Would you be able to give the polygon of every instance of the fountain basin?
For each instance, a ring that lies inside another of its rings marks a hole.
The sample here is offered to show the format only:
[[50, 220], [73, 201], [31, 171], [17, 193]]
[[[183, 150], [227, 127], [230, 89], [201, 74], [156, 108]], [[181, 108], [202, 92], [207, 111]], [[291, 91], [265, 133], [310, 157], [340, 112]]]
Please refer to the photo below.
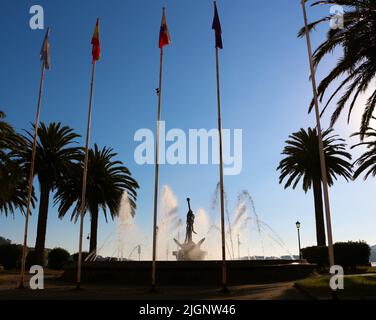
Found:
[[[233, 285], [260, 284], [288, 281], [291, 281], [308, 277], [315, 271], [316, 265], [310, 264], [303, 260], [299, 261], [283, 260], [244, 260], [240, 261], [227, 261], [228, 279], [228, 284]], [[157, 285], [192, 285], [196, 286], [205, 285], [220, 285], [222, 277], [222, 261], [157, 261]], [[92, 262], [84, 263], [82, 267], [82, 283], [109, 283], [129, 285], [149, 285], [151, 281], [151, 269], [152, 263], [148, 261], [134, 262], [136, 261], [126, 261], [122, 262]], [[72, 265], [65, 268], [63, 279], [69, 282], [74, 282], [76, 279], [76, 265]]]

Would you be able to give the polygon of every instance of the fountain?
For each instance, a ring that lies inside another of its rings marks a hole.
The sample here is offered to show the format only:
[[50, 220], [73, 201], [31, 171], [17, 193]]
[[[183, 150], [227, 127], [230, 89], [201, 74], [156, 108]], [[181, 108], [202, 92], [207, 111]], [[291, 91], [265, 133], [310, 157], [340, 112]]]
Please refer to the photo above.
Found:
[[183, 244], [179, 243], [179, 241], [174, 238], [175, 243], [180, 247], [180, 250], [172, 252], [175, 257], [176, 257], [177, 261], [190, 261], [203, 260], [207, 254], [207, 252], [201, 250], [201, 246], [205, 240], [205, 238], [201, 239], [197, 244], [192, 240], [193, 233], [196, 234], [194, 230], [194, 223], [195, 215], [194, 215], [190, 205], [190, 200], [191, 199], [187, 198], [188, 206], [187, 220], [186, 235], [185, 240]]
[[[203, 208], [198, 209], [194, 215], [188, 198], [188, 212], [186, 216], [186, 228], [184, 242], [180, 238], [183, 223], [179, 213], [178, 199], [168, 186], [164, 186], [161, 194], [160, 219], [158, 224], [157, 241], [157, 284], [172, 285], [216, 285], [220, 283], [222, 274], [221, 249], [221, 231], [218, 225], [218, 187], [215, 193], [212, 203], [212, 214], [208, 214]], [[228, 281], [229, 285], [235, 285], [289, 281], [307, 277], [315, 270], [315, 266], [299, 260], [275, 258], [265, 258], [265, 249], [269, 243], [276, 252], [272, 256], [282, 257], [281, 253], [291, 256], [279, 235], [268, 225], [259, 219], [253, 199], [247, 191], [243, 191], [239, 194], [232, 216], [228, 208], [227, 194], [225, 194], [226, 227], [225, 235]], [[151, 258], [151, 249], [150, 239], [135, 223], [130, 211], [129, 203], [126, 195], [124, 195], [119, 210], [119, 216], [116, 231], [112, 233], [113, 241], [109, 237], [93, 256], [93, 259], [87, 260], [82, 267], [82, 282], [96, 282], [100, 281], [118, 283], [123, 283], [127, 285], [150, 285], [152, 264], [150, 260], [141, 260]], [[76, 273], [76, 266], [72, 265], [65, 269], [64, 278], [68, 281], [75, 281]], [[99, 255], [105, 252], [113, 252], [109, 259], [95, 259]], [[198, 239], [194, 239], [196, 235], [202, 235], [202, 239], [196, 243]], [[171, 254], [175, 257], [176, 261], [168, 261]], [[170, 249], [177, 244], [177, 249], [171, 253]], [[200, 248], [205, 244], [205, 252]], [[112, 259], [115, 255], [118, 259]]]

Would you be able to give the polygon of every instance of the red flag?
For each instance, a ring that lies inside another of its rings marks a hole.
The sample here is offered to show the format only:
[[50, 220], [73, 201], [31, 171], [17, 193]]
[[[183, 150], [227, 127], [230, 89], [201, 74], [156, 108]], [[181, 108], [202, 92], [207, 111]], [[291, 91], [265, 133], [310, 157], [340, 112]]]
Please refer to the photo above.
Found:
[[163, 12], [162, 21], [160, 29], [159, 40], [159, 48], [163, 48], [163, 46], [168, 45], [171, 43], [170, 35], [168, 29], [165, 13], [165, 8], [163, 8]]
[[99, 19], [98, 17], [96, 24], [93, 35], [91, 43], [92, 45], [92, 51], [93, 63], [96, 61], [100, 60], [100, 56], [101, 52], [100, 46], [99, 27]]

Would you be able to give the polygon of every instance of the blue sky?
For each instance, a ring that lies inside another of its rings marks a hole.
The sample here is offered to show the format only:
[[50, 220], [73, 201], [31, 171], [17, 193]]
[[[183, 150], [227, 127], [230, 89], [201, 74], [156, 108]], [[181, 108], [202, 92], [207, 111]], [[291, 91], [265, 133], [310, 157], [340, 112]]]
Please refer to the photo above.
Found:
[[[296, 38], [302, 23], [300, 0], [278, 1], [220, 0], [218, 5], [222, 24], [224, 48], [220, 53], [223, 119], [223, 128], [243, 129], [243, 169], [240, 175], [224, 177], [230, 201], [229, 206], [234, 207], [238, 192], [246, 188], [253, 196], [260, 217], [278, 232], [291, 252], [297, 252], [295, 222], [298, 218], [302, 223], [303, 246], [315, 244], [313, 196], [298, 189], [285, 191], [278, 183], [277, 165], [287, 136], [302, 127], [315, 126], [314, 114], [307, 115], [307, 105], [311, 98], [312, 91], [308, 77], [309, 73], [305, 40]], [[51, 51], [52, 69], [47, 73], [43, 98], [41, 120], [46, 122], [59, 121], [72, 127], [81, 135], [85, 134], [91, 64], [90, 41], [96, 17], [101, 17], [101, 36], [102, 58], [97, 67], [93, 109], [91, 142], [111, 146], [118, 152], [118, 158], [126, 164], [140, 184], [136, 222], [147, 234], [151, 233], [152, 223], [154, 166], [138, 166], [132, 157], [137, 144], [133, 139], [134, 133], [141, 128], [155, 129], [157, 102], [155, 89], [158, 85], [159, 51], [157, 44], [161, 15], [162, 0], [59, 1], [41, 1], [37, 3], [45, 8], [45, 25], [51, 27]], [[168, 0], [167, 5], [167, 19], [173, 43], [165, 51], [164, 85], [162, 115], [167, 124], [167, 129], [213, 128], [217, 127], [214, 40], [211, 28], [213, 5], [211, 0], [192, 0], [188, 1]], [[17, 130], [28, 129], [35, 116], [40, 71], [39, 52], [45, 31], [29, 29], [29, 9], [35, 1], [2, 0], [1, 9], [4, 14], [0, 20], [1, 40], [0, 107]], [[376, 186], [375, 180], [347, 183], [341, 180], [330, 190], [334, 240], [363, 240], [375, 245], [376, 204], [370, 201]], [[170, 185], [182, 205], [181, 215], [185, 213], [184, 199], [189, 195], [194, 209], [203, 208], [209, 211], [211, 198], [218, 180], [218, 167], [213, 165], [187, 166], [161, 166], [160, 185]], [[50, 207], [46, 247], [62, 246], [75, 253], [78, 247], [78, 226], [70, 222], [68, 217], [61, 221], [57, 217], [56, 208]], [[19, 213], [13, 217], [0, 217], [0, 235], [22, 242], [24, 220]], [[359, 110], [349, 126], [342, 117], [335, 129], [346, 139], [358, 128]], [[317, 71], [319, 80], [337, 60], [335, 52], [333, 57], [326, 59]], [[107, 225], [100, 220], [99, 243], [116, 227], [112, 221]], [[38, 211], [34, 210], [30, 223], [30, 245], [34, 245]], [[322, 26], [312, 35], [313, 47], [317, 46], [323, 39], [328, 26]], [[329, 7], [309, 9], [310, 20], [329, 13]], [[323, 118], [323, 127], [328, 126], [328, 117]], [[350, 144], [357, 143], [355, 139], [348, 139]], [[88, 230], [88, 218], [85, 225], [85, 234]], [[355, 157], [360, 152], [352, 151]]]

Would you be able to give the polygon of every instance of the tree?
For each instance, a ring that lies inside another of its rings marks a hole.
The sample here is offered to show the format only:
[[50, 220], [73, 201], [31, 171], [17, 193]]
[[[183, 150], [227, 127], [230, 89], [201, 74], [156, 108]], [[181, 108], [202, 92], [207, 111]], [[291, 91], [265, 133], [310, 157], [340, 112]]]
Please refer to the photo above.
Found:
[[[370, 141], [361, 142], [351, 148], [355, 148], [361, 146], [365, 146], [368, 150], [361, 156], [356, 160], [354, 164], [358, 167], [354, 174], [354, 179], [357, 179], [362, 173], [366, 172], [364, 179], [365, 180], [370, 176], [376, 176], [376, 130], [372, 128], [368, 128], [364, 135], [365, 139], [370, 139]], [[361, 133], [357, 133], [352, 136], [357, 136], [362, 135]]]
[[59, 270], [63, 269], [64, 266], [69, 263], [70, 257], [71, 257], [69, 252], [64, 249], [60, 248], [54, 248], [49, 252], [48, 257], [48, 265], [51, 269], [55, 270]]
[[[289, 136], [289, 140], [286, 141], [286, 145], [282, 154], [286, 156], [280, 163], [277, 169], [281, 172], [279, 180], [280, 185], [286, 178], [285, 189], [291, 186], [294, 190], [302, 179], [303, 190], [307, 193], [312, 187], [314, 196], [317, 242], [318, 246], [322, 246], [326, 245], [325, 229], [323, 209], [322, 186], [321, 167], [320, 163], [318, 138], [316, 129], [308, 128], [308, 131], [303, 129]], [[327, 130], [323, 132], [323, 139], [325, 158], [327, 167], [328, 183], [331, 187], [336, 179], [337, 181], [337, 176], [342, 176], [347, 181], [352, 179], [352, 164], [347, 160], [351, 160], [351, 155], [346, 150], [346, 143], [336, 135], [332, 135], [333, 130]]]
[[[107, 208], [113, 220], [118, 214], [119, 205], [123, 194], [126, 190], [129, 197], [132, 215], [135, 213], [137, 195], [136, 191], [139, 187], [135, 179], [132, 178], [129, 170], [119, 161], [113, 160], [117, 155], [111, 148], [105, 147], [101, 150], [95, 144], [94, 149], [89, 149], [88, 160], [88, 169], [85, 211], [89, 211], [91, 215], [90, 248], [90, 252], [96, 251], [97, 247], [98, 215], [100, 208], [103, 212], [107, 223]], [[55, 203], [60, 203], [58, 210], [60, 218], [64, 217], [68, 210], [75, 204], [71, 218], [77, 220], [80, 215], [83, 169], [83, 156], [80, 164], [74, 165], [74, 170], [70, 171], [58, 188], [55, 197]]]
[[[0, 111], [0, 212], [3, 212], [7, 217], [8, 213], [14, 214], [14, 211], [18, 209], [24, 212], [27, 206], [28, 185], [27, 176], [22, 160], [19, 156], [19, 151], [25, 149], [26, 145], [25, 141], [21, 136], [17, 134], [13, 127], [6, 122], [4, 120], [6, 116], [4, 112]], [[34, 203], [34, 198], [32, 198], [32, 206]]]
[[[342, 6], [347, 9], [344, 14], [344, 28], [332, 28], [328, 31], [326, 39], [317, 49], [314, 53], [314, 60], [315, 68], [329, 54], [333, 52], [337, 47], [342, 47], [342, 54], [336, 65], [327, 76], [323, 79], [318, 87], [319, 100], [322, 101], [327, 90], [332, 83], [337, 83], [338, 79], [341, 79], [335, 91], [329, 98], [323, 111], [327, 108], [332, 100], [344, 89], [344, 91], [337, 103], [337, 106], [332, 116], [331, 123], [332, 127], [337, 120], [347, 104], [349, 106], [348, 117], [349, 122], [354, 107], [360, 95], [366, 91], [375, 79], [376, 75], [376, 1], [372, 0], [322, 0], [316, 1], [311, 5], [313, 6], [325, 4]], [[376, 88], [371, 87], [372, 91], [364, 108], [360, 130], [362, 140], [372, 118], [376, 103]], [[310, 24], [309, 29], [311, 30], [321, 23], [330, 21], [334, 16], [329, 15]], [[304, 36], [305, 32], [304, 28], [299, 32], [299, 36]], [[314, 103], [313, 99], [309, 108], [312, 110]]]
[[[72, 145], [76, 143], [75, 139], [79, 137], [70, 127], [64, 126], [60, 123], [52, 123], [47, 126], [42, 122], [38, 129], [38, 139], [36, 151], [35, 166], [35, 173], [38, 177], [40, 189], [39, 208], [37, 234], [35, 248], [36, 261], [42, 265], [44, 258], [45, 240], [46, 234], [48, 213], [50, 193], [54, 191], [57, 185], [62, 178], [73, 165], [75, 161], [80, 160], [80, 148]], [[32, 150], [33, 138], [33, 134], [27, 131], [27, 136], [23, 137], [27, 140], [27, 149], [24, 157], [27, 163], [27, 167], [30, 167], [30, 162]]]

